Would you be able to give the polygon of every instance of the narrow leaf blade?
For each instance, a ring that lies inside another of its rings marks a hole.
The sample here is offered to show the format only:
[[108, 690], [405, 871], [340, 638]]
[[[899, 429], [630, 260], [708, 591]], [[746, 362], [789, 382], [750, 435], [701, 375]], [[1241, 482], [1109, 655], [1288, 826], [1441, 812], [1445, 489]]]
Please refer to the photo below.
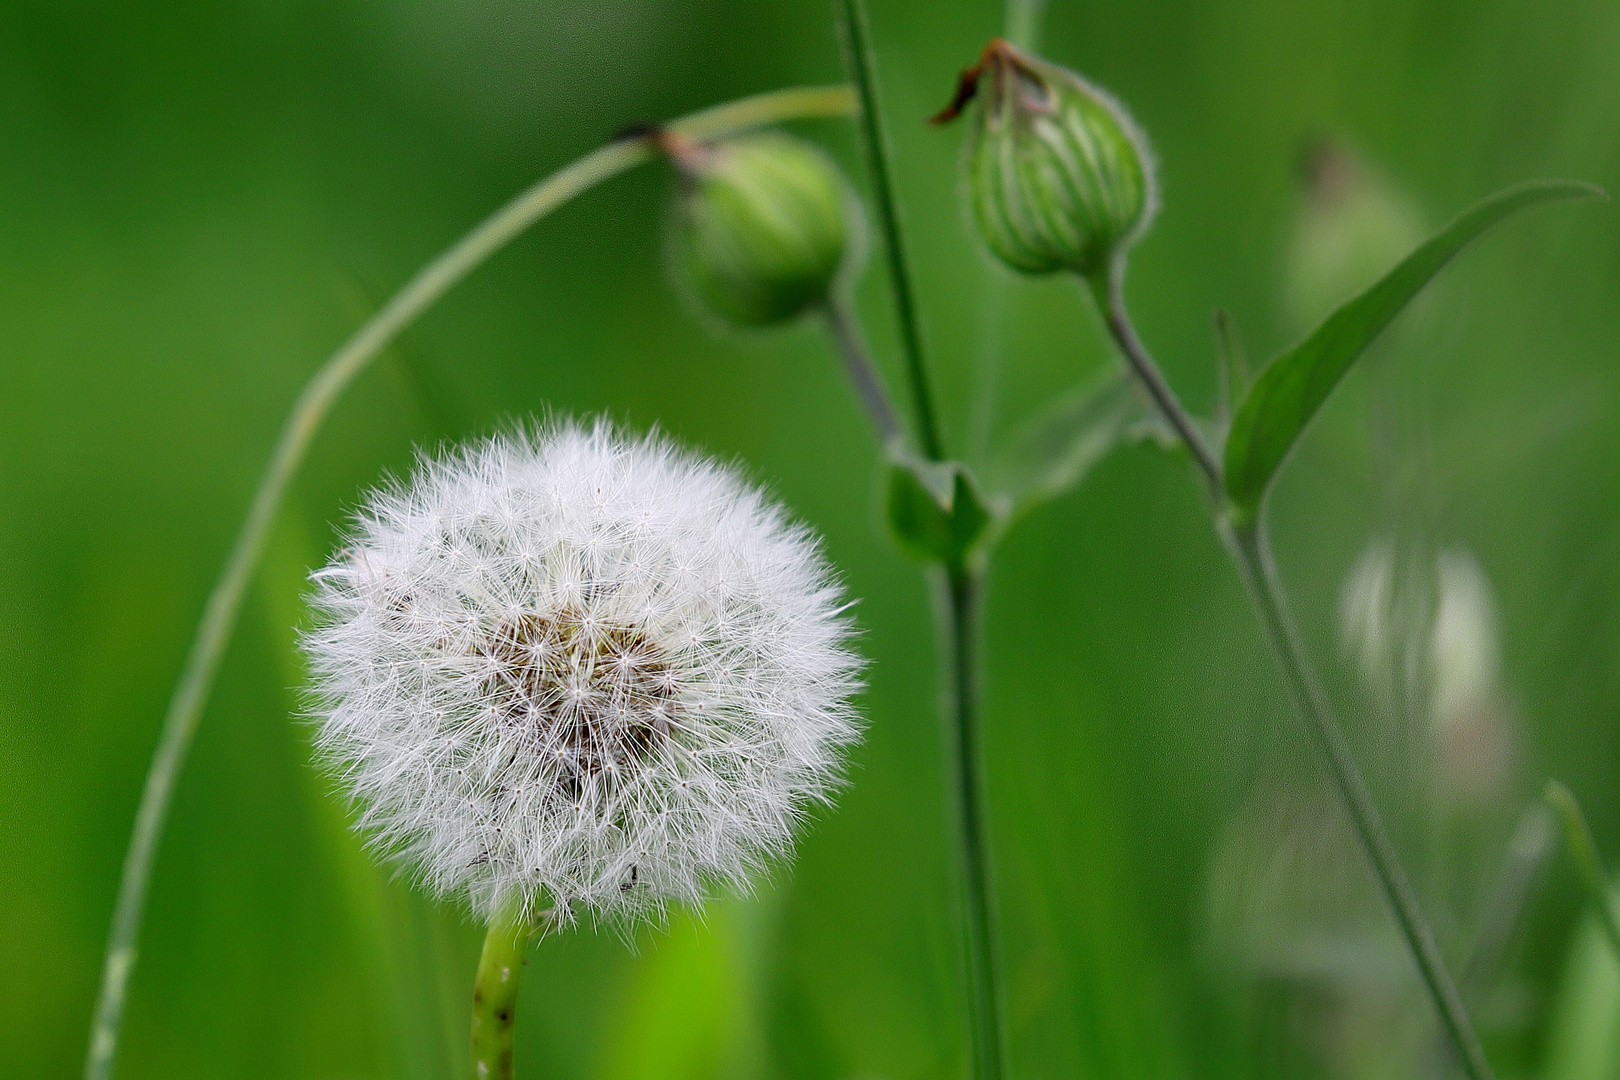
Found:
[[1520, 210], [1546, 201], [1604, 196], [1600, 188], [1576, 181], [1532, 181], [1505, 190], [1476, 203], [1410, 254], [1379, 281], [1334, 312], [1299, 345], [1277, 357], [1259, 375], [1235, 413], [1225, 447], [1225, 481], [1228, 496], [1239, 516], [1253, 516], [1274, 474], [1307, 425], [1347, 370], [1415, 295], [1466, 245], [1493, 225]]

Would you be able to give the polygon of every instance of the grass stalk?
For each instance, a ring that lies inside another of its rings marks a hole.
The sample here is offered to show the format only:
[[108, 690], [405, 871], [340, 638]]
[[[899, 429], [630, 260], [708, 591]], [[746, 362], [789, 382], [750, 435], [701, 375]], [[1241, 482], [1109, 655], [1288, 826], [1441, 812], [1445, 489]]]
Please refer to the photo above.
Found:
[[[119, 885], [86, 1057], [85, 1080], [105, 1080], [112, 1072], [129, 980], [137, 959], [139, 931], [154, 860], [177, 780], [267, 537], [290, 482], [302, 462], [315, 435], [340, 395], [383, 349], [457, 283], [539, 219], [592, 186], [659, 156], [653, 138], [645, 135], [611, 142], [529, 187], [425, 266], [327, 361], [304, 387], [286, 420], [244, 522], [209, 598], [166, 714], [145, 782]], [[713, 107], [672, 123], [668, 129], [691, 139], [710, 139], [785, 120], [850, 115], [856, 99], [846, 86], [788, 88]]]

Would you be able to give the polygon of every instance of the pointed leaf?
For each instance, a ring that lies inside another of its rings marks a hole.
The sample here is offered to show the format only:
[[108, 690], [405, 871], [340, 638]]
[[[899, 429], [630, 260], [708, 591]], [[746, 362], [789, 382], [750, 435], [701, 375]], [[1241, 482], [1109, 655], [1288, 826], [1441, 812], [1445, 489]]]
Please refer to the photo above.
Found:
[[1053, 400], [1021, 425], [985, 467], [986, 485], [997, 502], [1016, 514], [1056, 497], [1077, 484], [1093, 465], [1128, 437], [1148, 412], [1139, 393], [1126, 372], [1111, 367]]
[[1274, 474], [1304, 429], [1346, 371], [1402, 309], [1461, 249], [1486, 229], [1519, 210], [1545, 201], [1604, 196], [1601, 188], [1573, 181], [1535, 181], [1504, 190], [1475, 204], [1414, 251], [1379, 281], [1337, 310], [1300, 344], [1276, 358], [1261, 372], [1234, 415], [1225, 450], [1225, 485], [1235, 513], [1242, 518], [1253, 517]]
[[964, 563], [991, 523], [991, 513], [967, 469], [957, 462], [931, 462], [900, 458], [891, 464], [888, 492], [888, 517], [899, 544], [907, 554], [922, 561], [956, 564]]

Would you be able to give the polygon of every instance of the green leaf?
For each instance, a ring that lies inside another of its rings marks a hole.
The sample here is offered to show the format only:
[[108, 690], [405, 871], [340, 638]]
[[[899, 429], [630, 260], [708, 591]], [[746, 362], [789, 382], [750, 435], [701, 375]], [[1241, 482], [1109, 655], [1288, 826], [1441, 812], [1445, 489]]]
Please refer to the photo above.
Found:
[[[1620, 966], [1596, 917], [1583, 917], [1571, 940], [1563, 967], [1562, 983], [1549, 1005], [1541, 1076], [1548, 1080], [1610, 1080], [1620, 1073]], [[1610, 888], [1609, 903], [1620, 903], [1620, 889]]]
[[932, 462], [902, 457], [891, 464], [888, 489], [888, 517], [898, 543], [907, 554], [919, 560], [959, 565], [966, 561], [984, 535], [993, 517], [967, 467], [955, 462]]
[[985, 467], [986, 485], [996, 502], [1007, 507], [1012, 516], [1054, 498], [1076, 485], [1099, 460], [1130, 436], [1148, 414], [1141, 396], [1127, 373], [1111, 366], [1050, 402], [1021, 425]]
[[1546, 201], [1604, 196], [1600, 187], [1574, 181], [1535, 181], [1507, 189], [1476, 204], [1424, 243], [1374, 285], [1338, 309], [1301, 343], [1273, 360], [1258, 377], [1234, 415], [1225, 450], [1225, 485], [1236, 515], [1246, 519], [1254, 516], [1271, 480], [1299, 436], [1347, 370], [1403, 308], [1463, 247], [1491, 226], [1519, 210]]

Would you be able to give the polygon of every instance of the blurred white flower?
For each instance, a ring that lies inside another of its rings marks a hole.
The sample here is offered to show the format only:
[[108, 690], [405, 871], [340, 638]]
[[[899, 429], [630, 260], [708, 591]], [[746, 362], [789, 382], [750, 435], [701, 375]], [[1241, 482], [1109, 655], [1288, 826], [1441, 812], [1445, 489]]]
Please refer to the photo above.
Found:
[[1437, 602], [1429, 644], [1431, 712], [1438, 744], [1442, 783], [1451, 794], [1475, 802], [1487, 802], [1501, 794], [1509, 782], [1515, 762], [1517, 741], [1513, 719], [1500, 683], [1500, 651], [1496, 613], [1490, 585], [1478, 562], [1467, 551], [1444, 551], [1437, 557]]
[[1429, 645], [1432, 676], [1432, 715], [1441, 730], [1466, 722], [1469, 715], [1488, 708], [1498, 692], [1499, 645], [1495, 611], [1489, 584], [1476, 560], [1465, 551], [1444, 551], [1437, 559], [1438, 599]]
[[1490, 584], [1475, 558], [1465, 550], [1421, 551], [1402, 559], [1392, 538], [1372, 540], [1347, 577], [1341, 599], [1341, 626], [1347, 648], [1356, 660], [1366, 686], [1387, 710], [1411, 710], [1433, 744], [1439, 784], [1447, 795], [1469, 802], [1487, 802], [1503, 793], [1510, 781], [1516, 755], [1516, 723], [1501, 684], [1497, 619]]
[[826, 798], [838, 779], [842, 751], [860, 734], [849, 699], [859, 682], [842, 595], [812, 535], [729, 468], [685, 452], [656, 436], [631, 441], [600, 422], [590, 429], [564, 424], [475, 443], [444, 460], [423, 460], [414, 479], [373, 493], [344, 552], [315, 576], [318, 625], [304, 640], [315, 678], [320, 749], [356, 805], [375, 848], [403, 859], [436, 895], [464, 900], [485, 919], [550, 903], [565, 920], [584, 907], [599, 916], [660, 914], [669, 901], [699, 902], [710, 885], [742, 886], [769, 858], [785, 853], [807, 804]]

